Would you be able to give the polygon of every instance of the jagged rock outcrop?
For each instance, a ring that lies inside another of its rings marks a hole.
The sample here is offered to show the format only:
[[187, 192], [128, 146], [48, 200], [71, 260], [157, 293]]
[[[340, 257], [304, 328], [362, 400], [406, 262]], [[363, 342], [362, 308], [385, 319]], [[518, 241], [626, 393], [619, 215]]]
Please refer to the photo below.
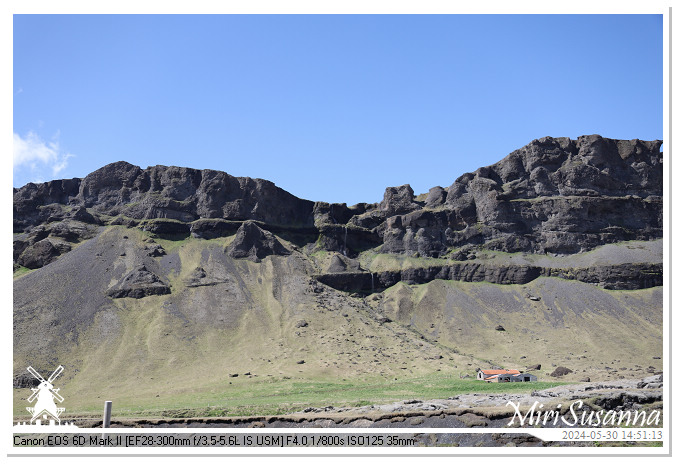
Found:
[[[471, 245], [499, 251], [568, 254], [589, 250], [603, 244], [626, 240], [659, 238], [662, 234], [662, 164], [661, 141], [613, 140], [594, 135], [575, 139], [547, 137], [534, 141], [495, 164], [461, 176], [447, 190], [440, 187], [432, 188], [422, 204], [415, 201], [408, 186], [387, 189], [384, 200], [375, 208], [367, 208], [365, 213], [351, 217], [347, 224], [374, 230], [383, 242], [381, 250], [385, 252], [421, 256], [439, 257], [452, 249]], [[335, 251], [341, 251], [341, 241], [323, 243]], [[349, 228], [349, 241], [354, 230]]]
[[600, 265], [574, 269], [570, 268], [546, 268], [541, 271], [541, 275], [545, 276], [558, 277], [599, 285], [606, 289], [619, 289], [630, 290], [655, 287], [663, 284], [663, 268], [662, 264], [643, 263], [629, 263], [617, 265]]
[[[573, 253], [590, 249], [601, 244], [630, 239], [660, 237], [662, 229], [662, 156], [659, 150], [662, 142], [622, 141], [606, 139], [599, 136], [585, 136], [574, 140], [563, 138], [555, 139], [548, 137], [534, 141], [495, 164], [461, 176], [447, 190], [444, 210], [426, 214], [421, 210], [389, 218], [384, 227], [384, 246], [390, 251], [437, 256], [443, 249], [471, 243], [481, 244], [490, 249], [512, 252], [519, 251]], [[431, 203], [440, 204], [441, 190], [435, 190]]]
[[148, 256], [153, 257], [160, 257], [166, 255], [165, 249], [160, 244], [150, 241], [143, 247]]
[[107, 295], [112, 298], [133, 298], [138, 299], [153, 295], [163, 295], [171, 293], [171, 288], [155, 274], [142, 265], [126, 274], [120, 282], [116, 284], [108, 290]]
[[387, 217], [399, 214], [404, 214], [418, 209], [421, 206], [414, 202], [414, 190], [407, 184], [399, 187], [388, 187], [385, 192], [383, 201], [380, 204], [379, 208], [381, 212], [384, 212]]
[[662, 264], [641, 264], [599, 265], [581, 268], [558, 268], [527, 265], [503, 265], [474, 261], [468, 261], [448, 265], [430, 266], [391, 271], [373, 272], [357, 271], [347, 272], [327, 269], [326, 273], [316, 276], [319, 281], [338, 290], [367, 293], [382, 290], [401, 282], [417, 285], [427, 283], [437, 279], [470, 282], [487, 282], [504, 285], [525, 284], [541, 277], [555, 277], [595, 284], [607, 289], [619, 289], [632, 290], [662, 286]]
[[17, 233], [47, 220], [54, 212], [44, 210], [47, 205], [67, 205], [87, 208], [91, 215], [122, 216], [138, 220], [168, 219], [186, 223], [202, 218], [219, 218], [237, 220], [251, 219], [273, 224], [313, 226], [313, 202], [297, 198], [265, 180], [233, 177], [223, 172], [174, 167], [156, 166], [144, 169], [122, 161], [110, 164], [90, 174], [83, 179], [60, 180], [39, 184], [28, 184], [14, 192], [14, 228]]
[[271, 255], [289, 255], [290, 251], [270, 232], [259, 228], [253, 221], [245, 221], [238, 230], [232, 243], [228, 246], [226, 251], [228, 255], [234, 258], [244, 258], [255, 262], [259, 262], [264, 258]]
[[[353, 259], [366, 250], [417, 257], [445, 257], [454, 261], [473, 261], [480, 250], [565, 255], [591, 250], [604, 244], [632, 240], [650, 240], [662, 237], [662, 141], [614, 140], [591, 134], [577, 139], [544, 137], [533, 141], [494, 164], [463, 175], [447, 188], [435, 187], [417, 198], [409, 185], [387, 188], [381, 203], [351, 205], [304, 201], [261, 179], [238, 178], [219, 171], [160, 166], [143, 169], [125, 162], [112, 163], [81, 179], [59, 180], [14, 189], [14, 263], [34, 268], [46, 265], [71, 248], [69, 244], [87, 240], [98, 225], [122, 225], [139, 228], [154, 236], [189, 237], [206, 240], [238, 233], [227, 252], [233, 257], [260, 260], [267, 255], [290, 253], [272, 234], [282, 235], [307, 251], [333, 251]], [[616, 268], [556, 270], [551, 275], [607, 285], [613, 288], [641, 288], [661, 282], [662, 269]], [[471, 279], [471, 273], [493, 279], [492, 273], [501, 271], [475, 265], [449, 268], [461, 271], [419, 270], [413, 281], [444, 273], [449, 278]], [[642, 283], [625, 284], [634, 273]], [[524, 281], [523, 270], [516, 270], [515, 281]]]
[[70, 250], [70, 245], [52, 240], [48, 238], [46, 238], [26, 247], [21, 253], [17, 260], [17, 263], [29, 269], [36, 269], [44, 266], [55, 260], [59, 255]]

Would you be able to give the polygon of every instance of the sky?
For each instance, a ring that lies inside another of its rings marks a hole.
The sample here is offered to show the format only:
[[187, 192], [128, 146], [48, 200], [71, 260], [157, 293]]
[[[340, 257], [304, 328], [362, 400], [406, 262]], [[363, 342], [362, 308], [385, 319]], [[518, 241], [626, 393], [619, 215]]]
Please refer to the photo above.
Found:
[[13, 185], [84, 176], [108, 163], [123, 160], [139, 166], [168, 165], [221, 170], [232, 175], [265, 178], [302, 199], [350, 204], [380, 202], [386, 187], [409, 183], [417, 195], [437, 186], [449, 187], [460, 175], [494, 163], [536, 138], [597, 134], [615, 139], [663, 139], [663, 34], [661, 15], [91, 15], [15, 15], [13, 22]]

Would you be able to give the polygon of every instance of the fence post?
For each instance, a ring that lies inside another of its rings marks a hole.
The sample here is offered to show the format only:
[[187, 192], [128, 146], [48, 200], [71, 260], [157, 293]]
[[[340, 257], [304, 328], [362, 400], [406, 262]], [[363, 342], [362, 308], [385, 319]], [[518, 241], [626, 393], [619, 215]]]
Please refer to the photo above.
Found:
[[110, 426], [111, 417], [112, 405], [112, 401], [105, 401], [104, 413], [103, 420], [103, 428], [109, 428]]
[[[112, 401], [105, 401], [103, 421], [102, 427], [103, 429], [110, 428], [111, 417], [112, 405]], [[107, 433], [106, 435], [105, 430], [102, 434], [102, 445], [100, 446], [104, 446], [103, 442], [107, 437]]]

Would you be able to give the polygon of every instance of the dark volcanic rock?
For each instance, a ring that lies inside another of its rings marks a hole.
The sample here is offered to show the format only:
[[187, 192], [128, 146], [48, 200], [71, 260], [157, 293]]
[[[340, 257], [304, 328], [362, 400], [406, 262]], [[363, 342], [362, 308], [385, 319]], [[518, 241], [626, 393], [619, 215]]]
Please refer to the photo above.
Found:
[[41, 382], [31, 374], [27, 372], [23, 372], [14, 375], [13, 380], [13, 388], [28, 388], [37, 387]]
[[200, 219], [193, 222], [190, 227], [191, 236], [196, 238], [211, 239], [230, 235], [238, 230], [241, 224], [240, 222], [229, 221], [220, 219]]
[[75, 206], [72, 210], [68, 215], [68, 217], [74, 220], [79, 221], [84, 223], [95, 224], [100, 224], [101, 222], [91, 214], [87, 210], [84, 206]]
[[70, 242], [78, 242], [93, 237], [96, 232], [96, 227], [90, 226], [82, 222], [65, 219], [65, 220], [51, 224], [47, 228], [51, 237], [57, 237]]
[[[316, 276], [318, 281], [331, 287], [342, 291], [351, 292], [367, 292], [372, 290], [373, 286], [372, 287], [373, 278], [369, 272], [342, 272], [340, 273], [323, 274]], [[389, 286], [396, 284], [399, 280], [395, 279]]]
[[448, 248], [446, 244], [447, 240], [446, 236], [449, 235], [450, 211], [443, 211], [418, 210], [408, 214], [389, 217], [379, 229], [382, 234], [383, 241], [382, 252], [435, 257], [445, 253]]
[[14, 191], [13, 203], [14, 232], [20, 232], [47, 220], [45, 206], [54, 204], [63, 205], [68, 204], [78, 193], [81, 179], [71, 179], [69, 180], [56, 180], [40, 184], [30, 183], [19, 189]]
[[148, 222], [143, 225], [143, 230], [147, 231], [156, 236], [170, 235], [188, 235], [190, 231], [190, 225], [176, 220], [157, 219]]
[[384, 212], [387, 216], [406, 213], [418, 209], [419, 206], [414, 202], [414, 193], [410, 185], [406, 184], [399, 187], [388, 187], [384, 194], [384, 198], [379, 207], [380, 211]]
[[220, 218], [240, 221], [250, 219], [278, 225], [314, 226], [313, 202], [299, 199], [277, 187], [273, 183], [261, 179], [237, 178], [218, 171], [162, 166], [156, 166], [145, 169], [121, 161], [107, 165], [82, 179], [53, 181], [43, 184], [28, 184], [14, 192], [14, 230], [19, 232], [45, 221], [50, 217], [62, 217], [66, 214], [53, 209], [45, 209], [49, 205], [71, 205], [75, 208], [72, 217], [87, 223], [96, 219], [92, 213], [110, 216], [122, 216], [136, 220], [169, 219], [187, 223], [202, 218]]
[[662, 400], [662, 392], [643, 392], [626, 391], [624, 392], [620, 392], [610, 393], [601, 397], [593, 399], [594, 404], [600, 407], [604, 410], [615, 410], [618, 408], [627, 409], [637, 409], [638, 405], [651, 403]]
[[[462, 245], [473, 237], [493, 249], [505, 251], [526, 251], [572, 253], [590, 249], [601, 244], [630, 239], [629, 233], [643, 239], [662, 236], [662, 155], [659, 150], [662, 141], [624, 141], [605, 139], [597, 135], [580, 137], [576, 140], [548, 137], [534, 141], [495, 164], [464, 175], [448, 188], [446, 205], [454, 213], [448, 245]], [[478, 235], [473, 233], [469, 228], [477, 228]], [[524, 242], [523, 237], [532, 239]]]
[[354, 225], [324, 224], [318, 228], [320, 235], [317, 240], [316, 248], [322, 250], [339, 252], [345, 256], [355, 257], [358, 250], [379, 246], [382, 242], [379, 234], [375, 231]]
[[360, 204], [350, 208], [345, 204], [331, 204], [324, 202], [317, 202], [316, 201], [313, 212], [316, 224], [346, 224], [353, 215], [365, 213], [365, 204]]
[[30, 241], [24, 237], [15, 237], [13, 241], [13, 258], [15, 266], [18, 266], [18, 260], [21, 255], [26, 249], [30, 245]]
[[[576, 139], [543, 137], [515, 151], [497, 163], [460, 176], [449, 188], [436, 187], [416, 199], [410, 185], [387, 188], [381, 203], [348, 205], [302, 200], [261, 179], [239, 178], [218, 171], [162, 166], [143, 169], [125, 162], [111, 163], [81, 179], [61, 180], [14, 189], [14, 248], [15, 263], [41, 267], [69, 248], [63, 244], [36, 244], [48, 237], [77, 243], [90, 237], [84, 224], [115, 224], [141, 228], [156, 235], [210, 239], [239, 232], [228, 252], [232, 256], [259, 260], [268, 255], [289, 253], [272, 234], [282, 236], [300, 248], [338, 252], [355, 259], [361, 251], [368, 250], [419, 257], [447, 257], [464, 262], [445, 267], [408, 270], [367, 278], [354, 268], [341, 269], [344, 263], [334, 260], [329, 273], [353, 272], [361, 283], [342, 277], [342, 287], [383, 288], [399, 280], [421, 283], [436, 278], [503, 283], [525, 283], [541, 275], [580, 280], [613, 289], [645, 288], [662, 284], [662, 266], [641, 263], [576, 269], [490, 266], [472, 262], [480, 250], [564, 254], [573, 254], [621, 241], [662, 238], [663, 187], [661, 141], [614, 140], [592, 135]], [[241, 229], [244, 221], [258, 221], [254, 228]]]
[[663, 268], [662, 264], [649, 264], [641, 263], [635, 264], [631, 264], [589, 266], [591, 267], [574, 269], [568, 268], [547, 268], [542, 270], [542, 275], [578, 280], [584, 282], [600, 285], [604, 288], [609, 289], [619, 289], [630, 290], [648, 288], [656, 286], [661, 286], [663, 283]]
[[186, 287], [196, 287], [210, 285], [210, 283], [207, 279], [207, 274], [204, 268], [200, 267], [196, 267], [189, 275], [185, 281]]
[[135, 182], [142, 172], [141, 168], [126, 162], [120, 161], [103, 167], [85, 177], [80, 184], [80, 188], [78, 194], [78, 198], [82, 203], [82, 205], [88, 208], [92, 207], [99, 211], [105, 212], [130, 200], [129, 196], [131, 191], [135, 186]]
[[30, 269], [36, 269], [44, 266], [55, 260], [61, 253], [51, 240], [47, 239], [43, 239], [32, 245], [27, 247], [21, 254], [17, 260], [19, 264]]
[[156, 275], [150, 271], [144, 266], [142, 266], [126, 274], [121, 281], [108, 290], [107, 296], [114, 298], [122, 298], [129, 297], [138, 299], [152, 295], [162, 295], [171, 293], [170, 287], [165, 283]]
[[553, 377], [560, 377], [568, 374], [574, 372], [570, 369], [562, 366], [558, 366], [550, 375]]
[[191, 280], [197, 280], [204, 279], [207, 275], [207, 274], [204, 268], [200, 267], [196, 267], [191, 273], [189, 276], [190, 281]]
[[197, 287], [212, 286], [225, 283], [229, 280], [224, 278], [218, 279], [213, 276], [209, 276], [205, 269], [201, 267], [196, 267], [189, 275], [185, 280], [186, 287]]
[[290, 253], [271, 232], [263, 230], [251, 221], [246, 221], [239, 228], [233, 241], [227, 248], [227, 254], [234, 258], [245, 258], [257, 262], [269, 255], [289, 255]]
[[[435, 266], [411, 268], [395, 271], [386, 271], [373, 273], [357, 270], [351, 270], [347, 272], [327, 270], [325, 274], [315, 276], [319, 281], [338, 290], [357, 292], [367, 292], [387, 288], [401, 281], [410, 284], [423, 284], [436, 279], [470, 282], [487, 282], [499, 284], [526, 284], [541, 276], [560, 277], [600, 285], [608, 289], [642, 289], [662, 285], [662, 266], [654, 264], [627, 264], [603, 266], [595, 266], [579, 269], [544, 268], [528, 265], [500, 265], [475, 261], [468, 261]], [[533, 301], [540, 301], [540, 297], [526, 296]]]
[[447, 191], [441, 187], [437, 186], [430, 189], [425, 200], [425, 204], [427, 208], [435, 208], [443, 206], [445, 203], [447, 195]]
[[149, 257], [160, 257], [166, 255], [166, 251], [165, 250], [160, 244], [154, 242], [147, 244], [144, 248]]
[[347, 270], [346, 263], [337, 255], [333, 255], [331, 259], [330, 263], [327, 269], [327, 272], [334, 273], [343, 272]]

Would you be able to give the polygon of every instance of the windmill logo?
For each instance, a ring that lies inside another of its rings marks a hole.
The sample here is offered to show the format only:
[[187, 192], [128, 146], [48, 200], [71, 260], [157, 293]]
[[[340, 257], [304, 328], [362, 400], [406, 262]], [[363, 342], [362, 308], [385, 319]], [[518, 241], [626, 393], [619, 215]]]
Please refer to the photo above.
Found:
[[42, 419], [49, 420], [50, 425], [60, 424], [59, 415], [64, 412], [65, 408], [56, 406], [55, 399], [60, 403], [65, 400], [58, 392], [60, 388], [54, 388], [53, 382], [61, 373], [64, 369], [62, 365], [59, 365], [46, 381], [35, 369], [30, 366], [26, 369], [41, 383], [35, 388], [30, 388], [33, 392], [27, 400], [30, 403], [37, 399], [34, 407], [26, 407], [27, 411], [32, 414], [31, 424], [41, 425]]

